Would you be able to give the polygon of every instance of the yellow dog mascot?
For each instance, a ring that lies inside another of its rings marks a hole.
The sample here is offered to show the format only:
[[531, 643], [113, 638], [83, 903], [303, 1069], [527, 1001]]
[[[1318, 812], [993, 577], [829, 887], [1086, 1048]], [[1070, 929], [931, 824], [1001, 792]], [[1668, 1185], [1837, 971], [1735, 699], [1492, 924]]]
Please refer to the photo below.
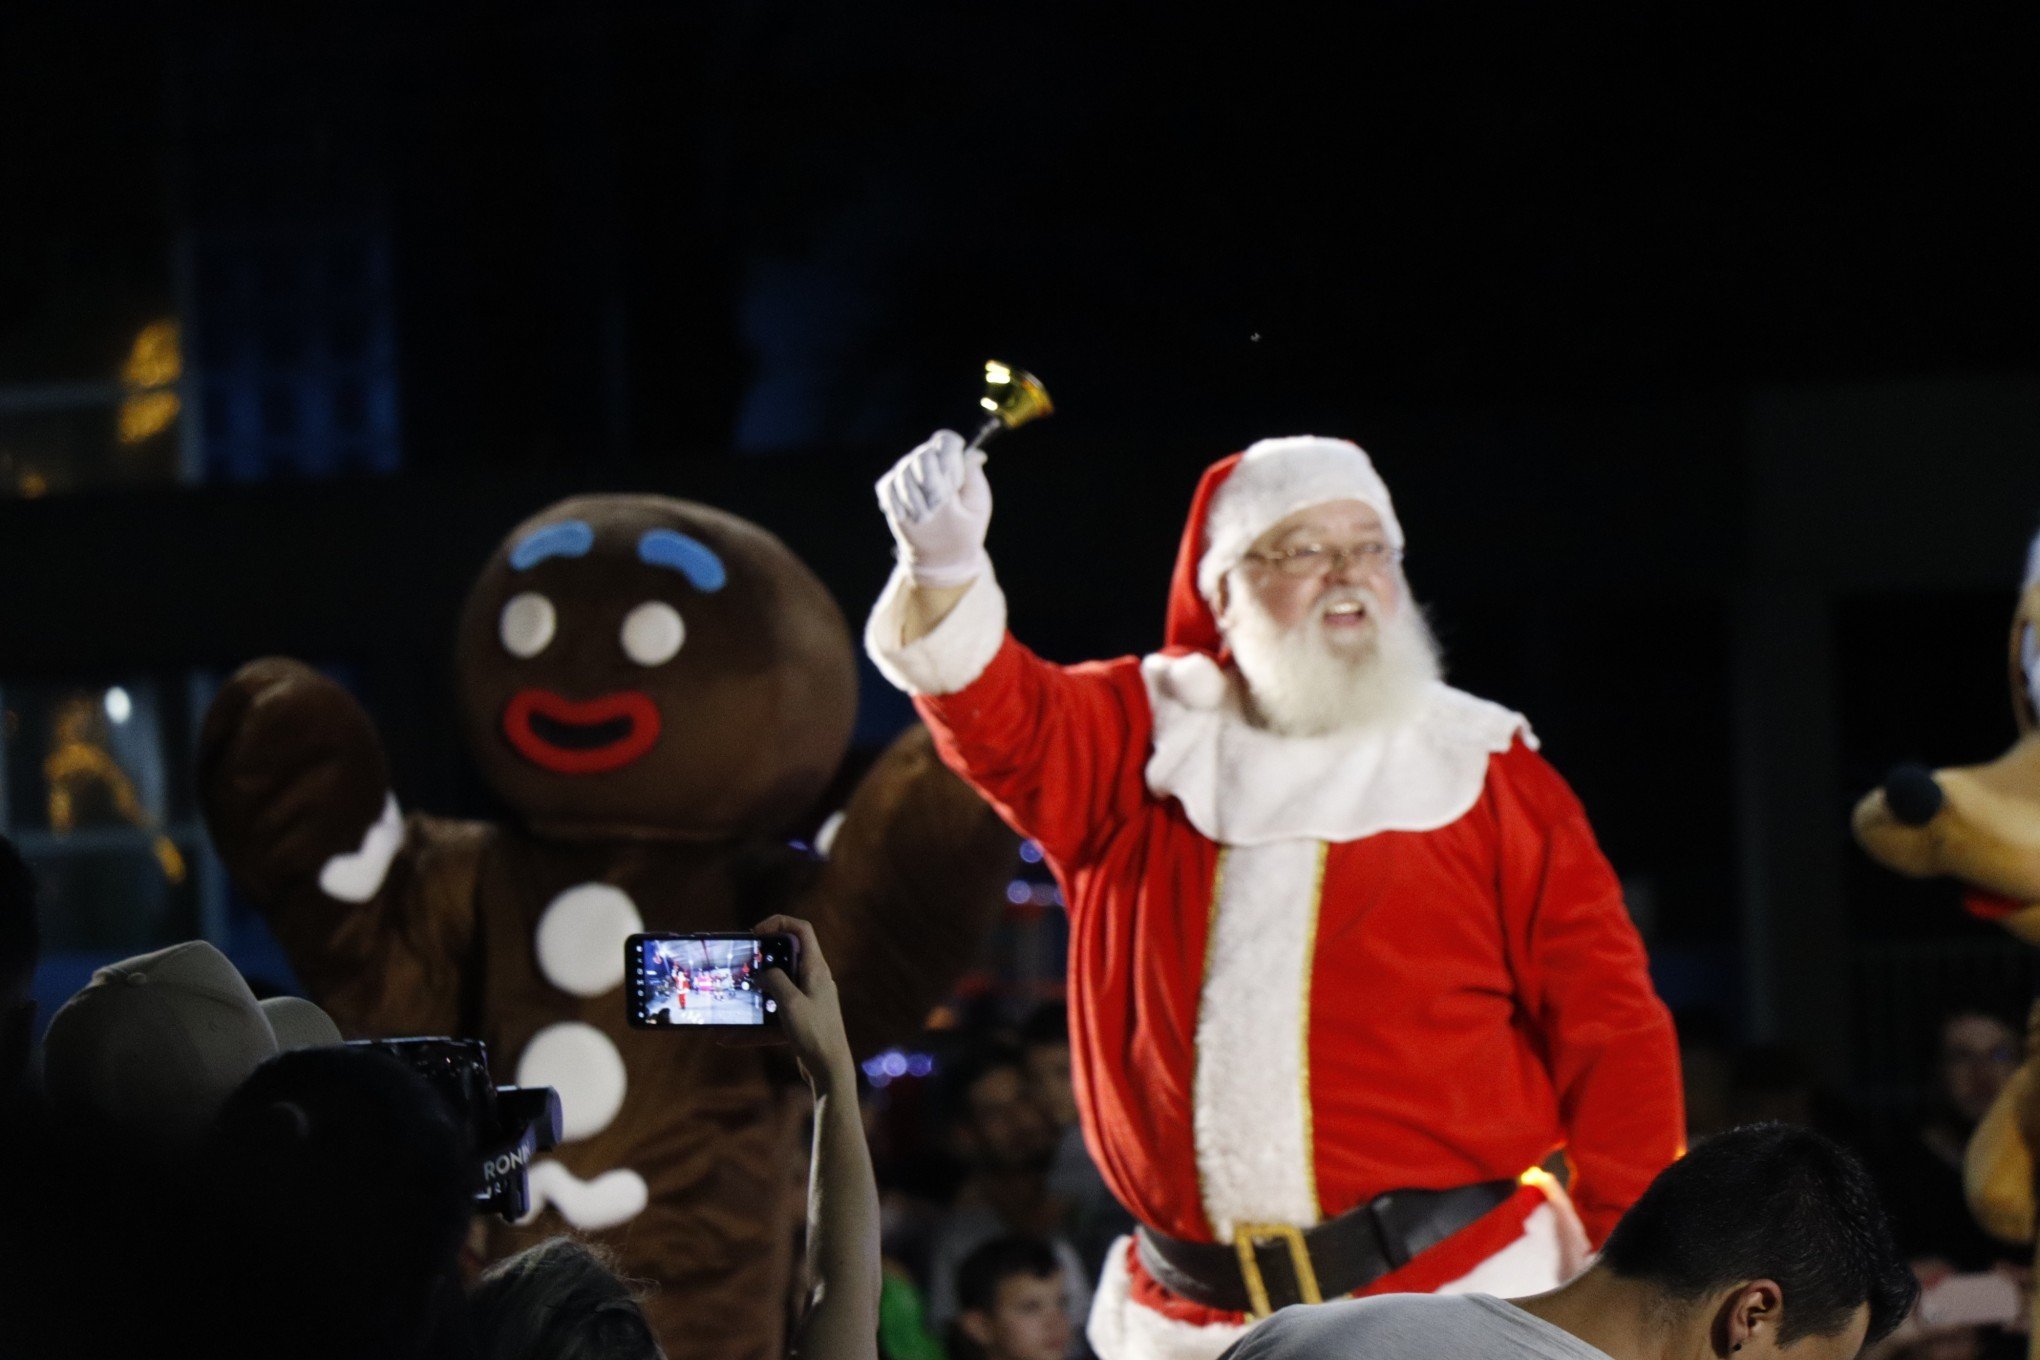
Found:
[[[1915, 766], [1899, 766], [1857, 805], [1852, 819], [1855, 836], [1867, 853], [1885, 866], [1910, 877], [1952, 877], [1965, 886], [1965, 906], [1975, 915], [1994, 920], [2024, 942], [2040, 947], [2040, 537], [2029, 551], [2023, 589], [2009, 630], [2008, 673], [2018, 739], [1992, 762], [1931, 771]], [[2035, 1149], [2040, 1146], [2040, 1001], [2029, 1015], [2025, 1060], [1970, 1139], [1963, 1179], [1971, 1211], [1985, 1230], [2008, 1241], [2026, 1243], [2035, 1239]], [[2028, 1353], [2040, 1360], [2040, 1325], [2035, 1325]]]

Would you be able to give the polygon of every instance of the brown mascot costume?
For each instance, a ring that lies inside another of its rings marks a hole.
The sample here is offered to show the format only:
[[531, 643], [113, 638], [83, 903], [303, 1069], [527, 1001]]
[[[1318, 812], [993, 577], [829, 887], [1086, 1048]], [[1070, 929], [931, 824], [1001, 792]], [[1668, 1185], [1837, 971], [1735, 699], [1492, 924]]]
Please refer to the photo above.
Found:
[[[2040, 946], [2040, 538], [2029, 551], [2024, 587], [2009, 630], [2008, 671], [2017, 738], [2007, 751], [1989, 763], [1931, 771], [1901, 765], [1857, 805], [1852, 819], [1857, 840], [1876, 861], [1911, 877], [1953, 877], [1965, 887], [1964, 905], [1972, 914], [1996, 921], [2023, 942]], [[2035, 1240], [2035, 1150], [2040, 1148], [2040, 1001], [2029, 1018], [2025, 1060], [1973, 1134], [1965, 1157], [1964, 1180], [1971, 1211], [1986, 1230], [2012, 1243]], [[2028, 1353], [2040, 1358], [2040, 1327], [2034, 1329]]]
[[704, 505], [646, 496], [587, 496], [560, 503], [518, 527], [491, 557], [463, 610], [457, 655], [464, 734], [489, 784], [517, 819], [503, 825], [401, 813], [370, 718], [341, 688], [293, 660], [262, 659], [239, 670], [213, 704], [201, 739], [201, 795], [214, 840], [236, 879], [268, 917], [310, 992], [352, 1036], [463, 1035], [487, 1041], [497, 1081], [557, 1088], [563, 1109], [562, 1143], [529, 1173], [535, 1219], [491, 1228], [496, 1255], [565, 1230], [609, 1244], [626, 1272], [655, 1286], [648, 1307], [668, 1356], [778, 1357], [790, 1275], [800, 1101], [784, 1049], [721, 1047], [711, 1033], [631, 1030], [624, 1021], [624, 938], [635, 931], [740, 931], [777, 910], [811, 918], [839, 982], [853, 1045], [862, 1053], [914, 1033], [988, 929], [1013, 858], [1011, 833], [937, 761], [919, 728], [899, 740], [856, 787], [824, 861], [780, 839], [834, 775], [848, 744], [855, 698], [854, 658], [843, 617], [818, 579], [771, 534]]

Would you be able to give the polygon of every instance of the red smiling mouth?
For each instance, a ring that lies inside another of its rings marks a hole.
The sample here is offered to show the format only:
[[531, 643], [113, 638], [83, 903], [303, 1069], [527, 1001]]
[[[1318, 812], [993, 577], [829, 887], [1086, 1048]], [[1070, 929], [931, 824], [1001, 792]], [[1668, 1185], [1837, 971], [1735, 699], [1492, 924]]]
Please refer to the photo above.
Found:
[[640, 758], [656, 743], [661, 729], [660, 711], [649, 695], [638, 691], [622, 691], [578, 702], [544, 689], [525, 689], [514, 694], [503, 711], [502, 728], [511, 745], [525, 758], [551, 772], [566, 774], [595, 774], [618, 769]]

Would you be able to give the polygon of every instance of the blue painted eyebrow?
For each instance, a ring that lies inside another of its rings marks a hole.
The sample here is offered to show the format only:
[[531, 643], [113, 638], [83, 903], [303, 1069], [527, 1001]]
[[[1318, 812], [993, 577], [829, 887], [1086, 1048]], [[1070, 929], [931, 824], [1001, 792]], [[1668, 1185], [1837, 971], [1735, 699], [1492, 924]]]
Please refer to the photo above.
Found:
[[709, 593], [719, 590], [726, 584], [727, 574], [721, 558], [706, 545], [686, 535], [670, 529], [653, 529], [639, 539], [638, 556], [645, 563], [679, 571], [698, 590]]
[[526, 570], [551, 557], [581, 557], [588, 553], [594, 543], [594, 532], [587, 523], [575, 519], [547, 525], [535, 530], [513, 546], [509, 557], [510, 565], [518, 571]]

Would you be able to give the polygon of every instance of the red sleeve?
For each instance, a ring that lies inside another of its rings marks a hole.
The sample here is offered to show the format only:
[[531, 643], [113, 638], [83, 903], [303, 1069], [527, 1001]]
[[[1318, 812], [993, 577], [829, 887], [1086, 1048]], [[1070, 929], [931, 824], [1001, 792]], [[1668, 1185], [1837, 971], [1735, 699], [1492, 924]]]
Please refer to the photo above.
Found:
[[1543, 758], [1519, 742], [1493, 762], [1502, 839], [1501, 894], [1521, 1002], [1540, 1038], [1556, 1091], [1574, 1173], [1571, 1194], [1596, 1248], [1657, 1173], [1683, 1152], [1684, 1116], [1676, 1036], [1668, 1012], [1650, 984], [1644, 947], [1627, 913], [1614, 872], [1599, 848], [1577, 797]]
[[1063, 667], [1043, 661], [1008, 635], [988, 667], [969, 685], [950, 695], [915, 697], [915, 706], [934, 734], [943, 761], [969, 781], [1017, 831], [1038, 841], [1057, 865], [1075, 864], [1139, 804], [1152, 722], [1137, 662], [1133, 658]]

